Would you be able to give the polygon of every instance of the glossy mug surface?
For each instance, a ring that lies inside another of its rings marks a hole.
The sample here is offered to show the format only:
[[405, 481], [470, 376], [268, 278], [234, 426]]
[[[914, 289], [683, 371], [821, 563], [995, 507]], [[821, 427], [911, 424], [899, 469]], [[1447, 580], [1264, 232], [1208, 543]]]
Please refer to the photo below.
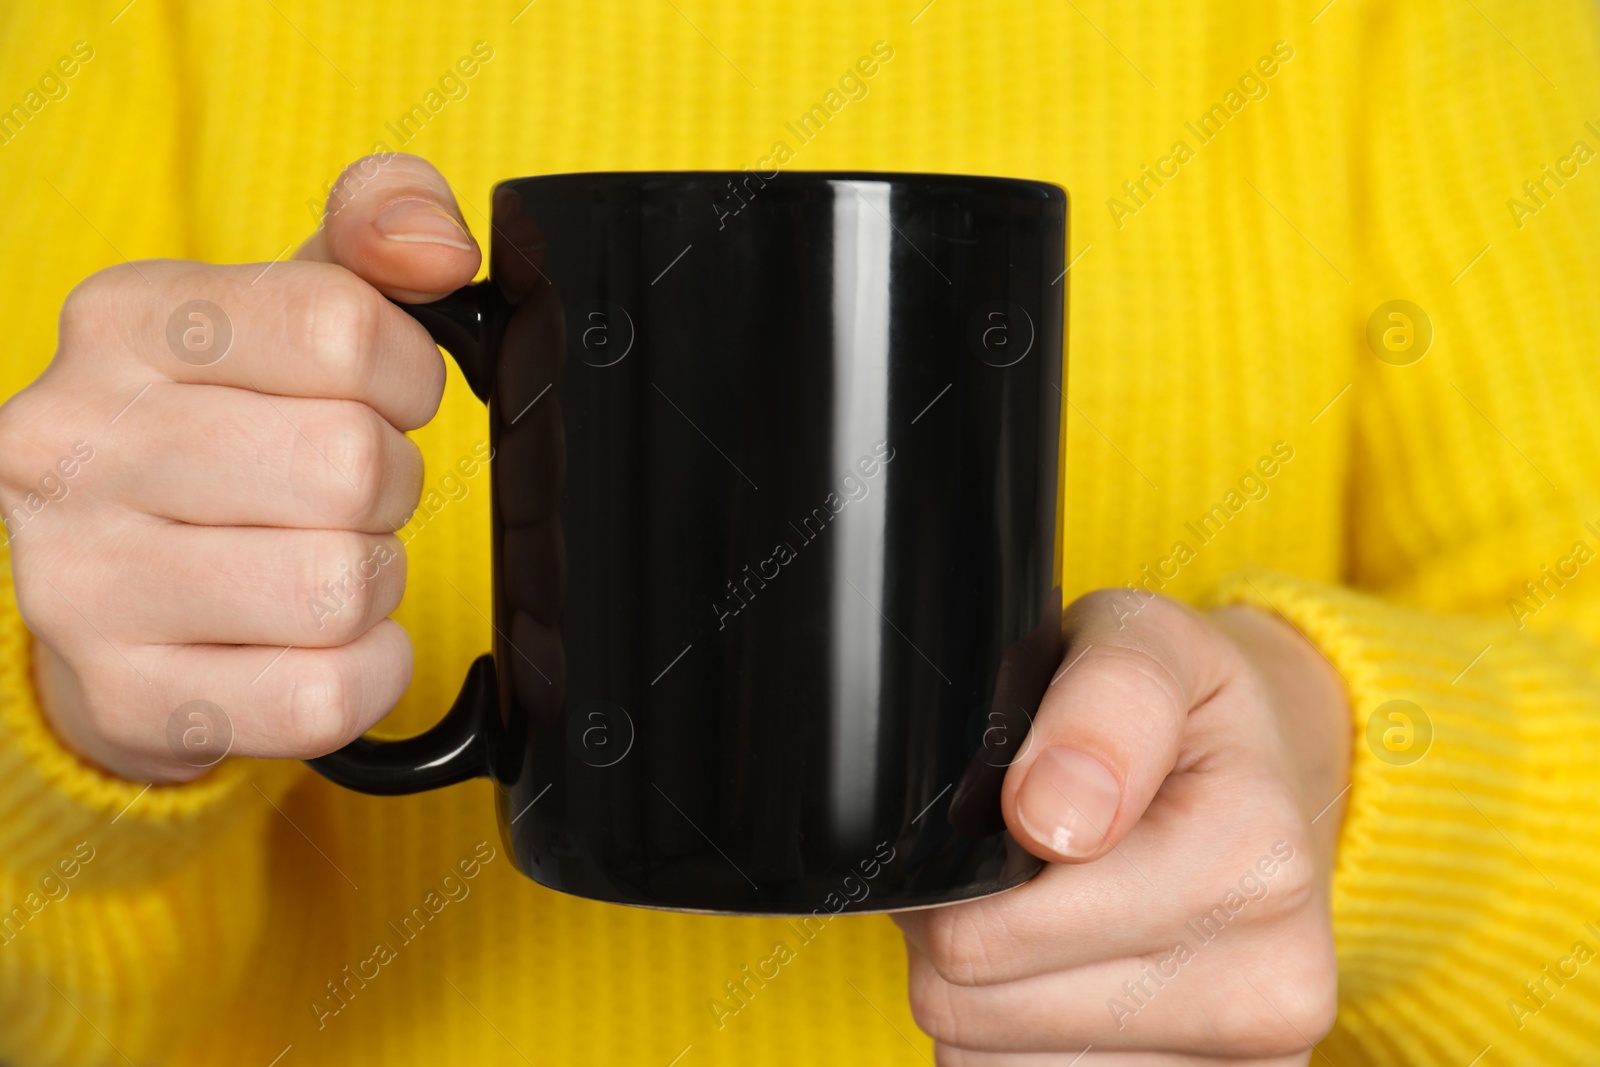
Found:
[[460, 363], [490, 416], [495, 637], [444, 720], [410, 740], [362, 739], [311, 764], [338, 784], [394, 795], [487, 775], [497, 784], [499, 827], [519, 870], [548, 888], [620, 904], [737, 913], [798, 914], [914, 908], [1003, 891], [1041, 867], [1006, 833], [999, 790], [1059, 658], [1058, 494], [1065, 306], [1066, 192], [1045, 182], [947, 175], [741, 172], [571, 174], [510, 180], [495, 187], [489, 277], [435, 304], [406, 307]]

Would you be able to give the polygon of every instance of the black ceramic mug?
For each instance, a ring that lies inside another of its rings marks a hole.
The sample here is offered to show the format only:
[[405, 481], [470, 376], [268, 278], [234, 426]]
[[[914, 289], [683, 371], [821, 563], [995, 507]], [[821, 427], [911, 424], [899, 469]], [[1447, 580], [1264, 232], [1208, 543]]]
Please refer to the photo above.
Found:
[[948, 175], [741, 172], [571, 174], [510, 180], [495, 187], [489, 277], [433, 304], [406, 307], [457, 360], [490, 414], [494, 573], [493, 652], [476, 661], [454, 706], [435, 728], [408, 740], [361, 739], [310, 764], [334, 782], [369, 793], [406, 794], [485, 775], [497, 784], [499, 827], [518, 868], [545, 887], [630, 905], [736, 913], [800, 914], [913, 908], [980, 896], [1018, 885], [1042, 866], [1005, 832], [999, 790], [1059, 658], [1058, 491], [1065, 304], [1066, 192], [1045, 182]]

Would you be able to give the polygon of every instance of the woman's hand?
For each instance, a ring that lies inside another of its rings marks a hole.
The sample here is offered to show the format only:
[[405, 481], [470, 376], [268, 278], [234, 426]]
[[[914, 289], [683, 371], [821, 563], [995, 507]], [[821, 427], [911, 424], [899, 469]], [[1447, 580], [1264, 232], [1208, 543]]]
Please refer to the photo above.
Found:
[[[355, 738], [390, 710], [410, 682], [410, 638], [389, 616], [401, 600], [407, 567], [397, 531], [419, 502], [422, 454], [404, 432], [428, 422], [440, 401], [446, 373], [438, 350], [424, 329], [384, 298], [429, 301], [470, 280], [481, 260], [443, 176], [417, 157], [391, 155], [361, 160], [340, 177], [323, 226], [292, 261], [239, 266], [153, 260], [111, 267], [84, 280], [65, 301], [55, 359], [38, 379], [0, 407], [0, 493], [20, 612], [34, 637], [34, 674], [46, 716], [61, 739], [82, 755], [127, 778], [156, 781], [192, 779], [223, 754], [295, 758], [319, 756]], [[220, 712], [232, 736], [210, 737]]]
[[1335, 1018], [1336, 974], [1329, 910], [1329, 884], [1346, 787], [1351, 728], [1342, 683], [1328, 662], [1287, 623], [1252, 608], [1229, 608], [1205, 617], [1172, 601], [1118, 590], [1089, 594], [1067, 610], [1064, 664], [1043, 699], [1028, 742], [1007, 774], [1001, 801], [1013, 836], [1051, 864], [1029, 883], [989, 899], [896, 915], [909, 947], [911, 1008], [920, 1026], [935, 1039], [942, 1067], [1064, 1065], [1092, 1045], [1092, 1064], [1303, 1064]]

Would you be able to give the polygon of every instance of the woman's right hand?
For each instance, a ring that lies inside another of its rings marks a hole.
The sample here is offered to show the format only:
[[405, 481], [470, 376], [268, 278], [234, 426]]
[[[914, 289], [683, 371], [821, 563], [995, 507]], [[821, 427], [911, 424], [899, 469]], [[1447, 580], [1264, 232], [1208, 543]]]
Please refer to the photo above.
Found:
[[328, 753], [360, 735], [392, 709], [411, 679], [409, 636], [389, 617], [403, 595], [407, 560], [395, 535], [418, 504], [423, 477], [422, 454], [404, 432], [427, 423], [441, 399], [446, 370], [429, 334], [388, 300], [434, 300], [473, 278], [481, 257], [443, 176], [417, 157], [390, 154], [353, 163], [336, 185], [322, 226], [291, 261], [224, 266], [170, 260], [129, 263], [99, 271], [74, 288], [61, 309], [58, 350], [43, 375], [0, 407], [0, 495], [21, 616], [34, 637], [34, 678], [46, 716], [59, 738], [86, 758], [129, 780], [177, 781], [195, 777], [223, 754], [304, 759]]

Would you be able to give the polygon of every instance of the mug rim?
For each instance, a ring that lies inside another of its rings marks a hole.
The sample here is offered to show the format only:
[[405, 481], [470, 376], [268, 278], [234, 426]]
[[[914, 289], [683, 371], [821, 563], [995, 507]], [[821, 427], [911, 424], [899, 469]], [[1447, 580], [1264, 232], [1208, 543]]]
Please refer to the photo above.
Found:
[[930, 191], [940, 185], [961, 185], [972, 191], [984, 191], [1020, 195], [1065, 205], [1070, 204], [1071, 194], [1064, 186], [1049, 180], [953, 172], [860, 170], [856, 169], [781, 170], [772, 178], [753, 170], [686, 170], [627, 170], [571, 171], [513, 177], [496, 182], [492, 191], [513, 187], [521, 189], [550, 184], [594, 184], [617, 186], [650, 182], [665, 183], [684, 190], [751, 177], [768, 182], [777, 182], [784, 178], [799, 179], [798, 184], [821, 186], [839, 182], [873, 182], [887, 185], [918, 186]]

